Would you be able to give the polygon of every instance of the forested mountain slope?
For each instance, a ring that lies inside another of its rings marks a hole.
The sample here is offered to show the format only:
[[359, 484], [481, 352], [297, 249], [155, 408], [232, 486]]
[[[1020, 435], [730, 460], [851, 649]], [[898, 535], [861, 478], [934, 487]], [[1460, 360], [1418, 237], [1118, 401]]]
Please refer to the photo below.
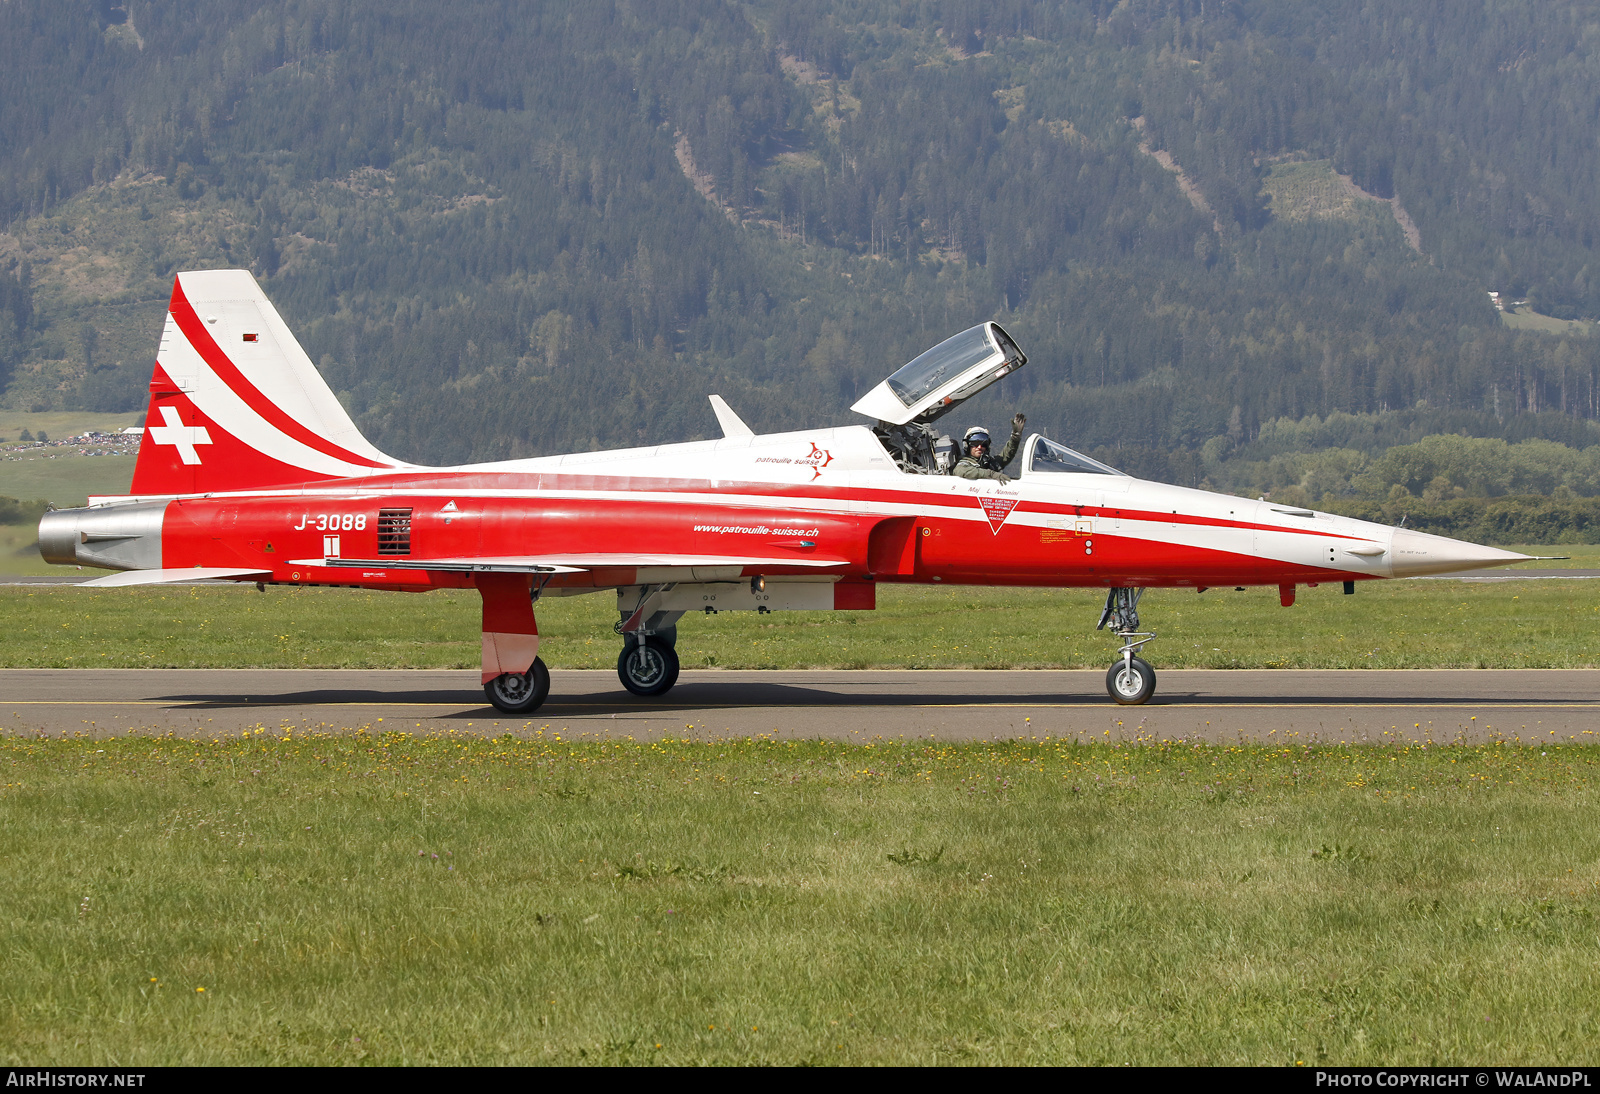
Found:
[[1555, 334], [1507, 328], [1487, 291], [1563, 321], [1599, 316], [1600, 5], [1559, 0], [1533, 5], [1344, 0], [789, 0], [783, 3], [350, 0], [12, 0], [0, 4], [0, 345], [0, 383], [11, 406], [121, 408], [139, 404], [172, 271], [219, 264], [252, 268], [376, 444], [409, 459], [449, 461], [681, 439], [715, 432], [705, 393], [719, 391], [758, 429], [844, 421], [855, 396], [930, 343], [988, 317], [1001, 321], [1033, 362], [971, 413], [995, 423], [1018, 407], [1050, 434], [1173, 482], [1198, 483], [1272, 421], [1341, 414], [1378, 448], [1444, 432], [1587, 447], [1600, 437], [1600, 344], [1577, 322]]

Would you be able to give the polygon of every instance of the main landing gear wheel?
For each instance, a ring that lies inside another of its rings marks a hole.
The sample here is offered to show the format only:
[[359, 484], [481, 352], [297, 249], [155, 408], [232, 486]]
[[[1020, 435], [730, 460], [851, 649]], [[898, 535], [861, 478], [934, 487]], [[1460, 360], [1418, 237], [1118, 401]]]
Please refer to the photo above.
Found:
[[618, 658], [618, 675], [624, 687], [636, 696], [650, 697], [662, 695], [676, 683], [680, 667], [679, 659], [672, 645], [653, 636], [641, 642], [629, 641]]
[[519, 715], [533, 712], [546, 700], [550, 687], [550, 677], [547, 668], [540, 658], [535, 659], [529, 671], [523, 674], [512, 673], [501, 674], [484, 684], [485, 694], [492, 705], [505, 714]]
[[1153, 694], [1156, 684], [1156, 676], [1151, 666], [1140, 658], [1134, 656], [1125, 662], [1120, 660], [1111, 666], [1107, 675], [1107, 689], [1111, 698], [1120, 705], [1139, 705], [1145, 703]]

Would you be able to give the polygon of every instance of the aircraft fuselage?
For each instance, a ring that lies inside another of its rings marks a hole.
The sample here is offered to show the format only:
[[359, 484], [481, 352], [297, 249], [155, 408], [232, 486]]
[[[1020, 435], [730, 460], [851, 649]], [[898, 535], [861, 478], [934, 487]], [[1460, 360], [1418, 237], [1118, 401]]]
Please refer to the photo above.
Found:
[[[413, 472], [392, 472], [248, 492], [124, 500], [89, 513], [105, 523], [72, 561], [95, 561], [97, 543], [118, 543], [126, 515], [144, 511], [146, 566], [260, 568], [271, 582], [416, 589], [470, 585], [470, 573], [411, 568], [408, 559], [537, 557], [556, 561], [644, 551], [663, 556], [663, 564], [600, 566], [550, 576], [550, 589], [608, 588], [653, 582], [766, 578], [1063, 587], [1185, 587], [1310, 584], [1444, 572], [1491, 564], [1505, 553], [1335, 515], [1113, 475], [1024, 472], [1010, 483], [901, 472], [868, 428], [854, 426]], [[761, 566], [672, 565], [674, 555], [767, 557]], [[378, 542], [384, 514], [403, 514], [408, 535], [404, 544]], [[330, 556], [375, 563], [359, 569], [317, 565]], [[156, 506], [163, 508], [158, 530], [149, 523]]]

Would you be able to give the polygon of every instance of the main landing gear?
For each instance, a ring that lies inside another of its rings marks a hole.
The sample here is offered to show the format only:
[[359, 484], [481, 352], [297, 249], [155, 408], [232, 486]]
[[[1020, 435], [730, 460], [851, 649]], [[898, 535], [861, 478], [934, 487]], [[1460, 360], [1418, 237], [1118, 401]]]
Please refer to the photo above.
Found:
[[674, 686], [679, 676], [680, 662], [675, 650], [676, 622], [684, 612], [660, 610], [662, 594], [672, 589], [672, 584], [644, 586], [618, 590], [618, 605], [621, 618], [614, 628], [623, 638], [624, 645], [618, 657], [617, 670], [622, 685], [632, 694], [643, 697], [656, 697], [664, 694]]
[[486, 696], [492, 705], [502, 713], [517, 716], [529, 714], [538, 708], [548, 696], [551, 682], [547, 667], [537, 656], [539, 640], [532, 606], [544, 585], [536, 576], [521, 573], [488, 571], [475, 575], [474, 581], [482, 600], [482, 682]]
[[514, 715], [529, 713], [537, 709], [547, 697], [550, 689], [550, 675], [542, 659], [536, 657], [527, 673], [503, 673], [486, 682], [484, 688], [487, 697], [491, 704], [503, 713]]
[[658, 635], [628, 640], [619, 655], [617, 670], [622, 684], [630, 692], [641, 697], [652, 697], [662, 695], [676, 683], [679, 673], [680, 663], [674, 647]]
[[1124, 643], [1119, 650], [1120, 659], [1111, 666], [1107, 674], [1107, 689], [1111, 698], [1120, 705], [1139, 705], [1145, 703], [1154, 692], [1156, 684], [1155, 672], [1149, 664], [1137, 655], [1145, 644], [1157, 637], [1155, 632], [1140, 632], [1137, 605], [1144, 589], [1117, 587], [1109, 590], [1104, 610], [1096, 629], [1104, 629], [1109, 625], [1112, 631]]

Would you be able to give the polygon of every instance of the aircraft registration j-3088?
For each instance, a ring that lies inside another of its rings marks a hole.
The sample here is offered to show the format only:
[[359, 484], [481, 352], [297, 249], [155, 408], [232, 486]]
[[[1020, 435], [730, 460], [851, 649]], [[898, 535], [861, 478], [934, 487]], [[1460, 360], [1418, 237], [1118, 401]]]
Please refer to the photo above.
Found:
[[691, 612], [873, 609], [881, 583], [1105, 588], [1108, 594], [1099, 623], [1121, 641], [1106, 686], [1117, 703], [1140, 704], [1153, 694], [1156, 674], [1138, 654], [1155, 635], [1139, 628], [1138, 598], [1149, 587], [1278, 586], [1283, 606], [1293, 604], [1296, 586], [1428, 575], [1524, 561], [1528, 556], [1305, 509], [1138, 480], [1037, 434], [1027, 437], [1013, 482], [950, 475], [951, 443], [934, 428], [937, 420], [1027, 360], [1000, 326], [990, 321], [951, 337], [896, 371], [851, 408], [875, 423], [756, 436], [718, 396], [709, 397], [724, 436], [715, 440], [440, 468], [412, 465], [382, 454], [363, 437], [248, 271], [183, 272], [177, 276], [150, 386], [149, 410], [129, 494], [45, 514], [38, 533], [46, 560], [125, 571], [85, 583], [116, 586], [216, 578], [294, 586], [339, 586], [408, 592], [473, 587], [482, 599], [482, 680], [490, 703], [507, 714], [529, 714], [547, 698], [550, 676], [539, 656], [535, 609], [540, 598], [614, 590], [619, 612], [619, 678], [637, 696], [663, 695], [677, 680], [676, 627]]

